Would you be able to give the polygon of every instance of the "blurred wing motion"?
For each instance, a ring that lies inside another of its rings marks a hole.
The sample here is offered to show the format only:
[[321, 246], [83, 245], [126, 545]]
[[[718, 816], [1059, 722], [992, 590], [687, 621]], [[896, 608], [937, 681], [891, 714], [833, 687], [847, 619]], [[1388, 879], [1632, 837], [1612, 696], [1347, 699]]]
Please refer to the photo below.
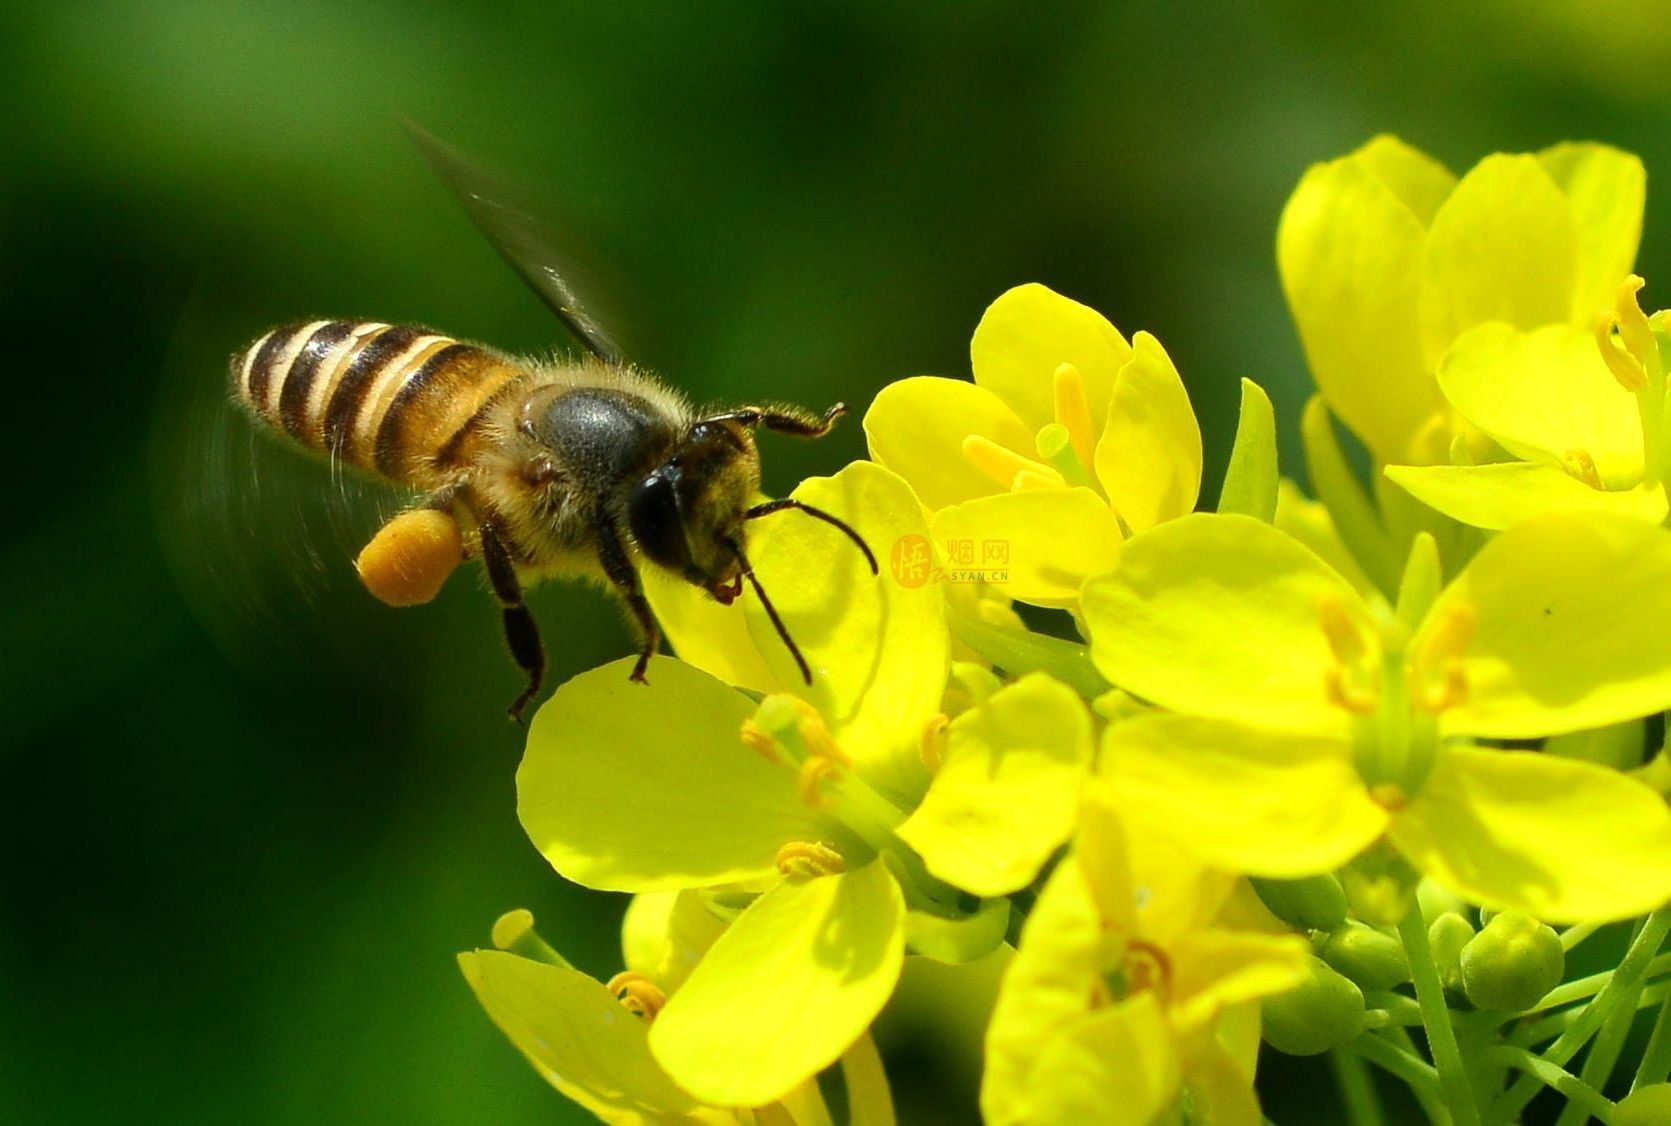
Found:
[[506, 178], [495, 174], [408, 119], [404, 124], [429, 166], [457, 198], [475, 225], [586, 349], [605, 362], [618, 365], [626, 362], [618, 327], [600, 318], [596, 295], [577, 288], [577, 277], [597, 271], [581, 271], [573, 234], [558, 230], [535, 212], [547, 209], [517, 201], [531, 196], [527, 190], [514, 189]]
[[[375, 633], [380, 609], [359, 587], [352, 561], [385, 518], [404, 506], [399, 491], [333, 463], [309, 457], [259, 427], [229, 396], [226, 373], [229, 341], [253, 337], [260, 324], [208, 297], [211, 286], [200, 285], [181, 314], [165, 363], [153, 425], [150, 457], [158, 527], [166, 558], [192, 610], [224, 651], [249, 667], [262, 668], [275, 651], [301, 654], [359, 648], [358, 634]], [[247, 322], [248, 328], [229, 337], [227, 325]]]

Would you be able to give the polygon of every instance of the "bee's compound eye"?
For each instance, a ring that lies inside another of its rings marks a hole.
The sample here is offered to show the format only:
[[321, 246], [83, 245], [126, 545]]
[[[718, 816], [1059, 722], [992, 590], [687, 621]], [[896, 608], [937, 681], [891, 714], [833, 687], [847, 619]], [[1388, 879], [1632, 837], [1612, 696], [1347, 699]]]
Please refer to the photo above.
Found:
[[682, 512], [677, 495], [679, 471], [676, 467], [664, 466], [645, 478], [634, 491], [628, 503], [628, 522], [631, 535], [643, 553], [656, 564], [682, 574], [691, 566]]
[[400, 514], [383, 526], [357, 558], [356, 567], [365, 586], [378, 599], [390, 605], [401, 606], [426, 603], [435, 597], [445, 580], [463, 560], [462, 536], [456, 520], [449, 514], [430, 508], [419, 508]]

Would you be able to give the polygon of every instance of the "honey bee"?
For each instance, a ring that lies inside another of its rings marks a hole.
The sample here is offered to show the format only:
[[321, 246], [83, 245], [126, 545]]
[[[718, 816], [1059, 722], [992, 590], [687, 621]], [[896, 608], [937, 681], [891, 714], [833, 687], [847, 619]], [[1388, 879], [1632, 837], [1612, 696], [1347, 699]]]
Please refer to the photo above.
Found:
[[851, 539], [877, 574], [875, 555], [857, 532], [838, 517], [793, 499], [760, 501], [760, 461], [754, 434], [761, 428], [809, 439], [826, 435], [845, 409], [839, 402], [821, 414], [778, 404], [696, 410], [681, 393], [622, 361], [610, 336], [575, 297], [535, 220], [500, 203], [465, 158], [413, 127], [419, 147], [488, 235], [590, 353], [575, 360], [524, 360], [419, 327], [349, 320], [316, 320], [274, 328], [231, 358], [232, 396], [256, 419], [302, 445], [419, 494], [419, 502], [388, 521], [360, 553], [355, 565], [368, 591], [391, 606], [427, 603], [461, 562], [479, 557], [502, 610], [504, 636], [528, 683], [508, 709], [516, 720], [541, 688], [546, 655], [523, 593], [528, 585], [552, 576], [601, 576], [622, 597], [637, 627], [641, 644], [630, 679], [641, 683], [660, 634], [638, 577], [640, 566], [659, 566], [729, 605], [749, 583], [808, 684], [812, 672], [748, 562], [747, 523], [791, 509], [831, 524]]

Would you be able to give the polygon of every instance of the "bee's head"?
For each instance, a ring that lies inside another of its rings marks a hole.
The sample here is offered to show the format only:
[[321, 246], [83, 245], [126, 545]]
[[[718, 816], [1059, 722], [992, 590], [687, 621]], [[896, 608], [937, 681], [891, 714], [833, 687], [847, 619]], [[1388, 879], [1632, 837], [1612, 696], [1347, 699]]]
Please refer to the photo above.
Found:
[[759, 460], [752, 436], [734, 421], [701, 421], [692, 426], [671, 456], [638, 483], [628, 499], [627, 516], [631, 536], [647, 559], [706, 590], [722, 603], [730, 603], [740, 591], [743, 567], [741, 547], [746, 515], [759, 490]]

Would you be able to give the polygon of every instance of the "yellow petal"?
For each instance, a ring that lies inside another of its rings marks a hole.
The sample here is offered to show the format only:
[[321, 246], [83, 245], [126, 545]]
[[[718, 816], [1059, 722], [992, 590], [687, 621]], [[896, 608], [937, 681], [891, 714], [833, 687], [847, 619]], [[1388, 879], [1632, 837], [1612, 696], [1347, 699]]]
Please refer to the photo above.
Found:
[[1640, 240], [1645, 194], [1645, 169], [1635, 155], [1602, 144], [1566, 142], [1548, 148], [1537, 154], [1541, 164], [1568, 199], [1578, 225], [1581, 250], [1579, 280], [1571, 318], [1580, 325], [1592, 319], [1597, 310], [1610, 304], [1623, 277], [1631, 271]]
[[1163, 947], [1180, 935], [1214, 924], [1233, 888], [1237, 877], [1206, 865], [1199, 853], [1168, 834], [1152, 811], [1136, 803], [1122, 803], [1119, 792], [1104, 779], [1094, 779], [1087, 788], [1072, 860], [1081, 870], [1087, 888], [1101, 916], [1105, 933], [1138, 938]]
[[1440, 163], [1393, 135], [1381, 133], [1352, 153], [1350, 160], [1367, 169], [1391, 191], [1425, 227], [1456, 185], [1456, 177]]
[[1184, 1036], [1205, 1031], [1225, 1007], [1282, 993], [1298, 984], [1303, 977], [1308, 944], [1297, 935], [1270, 935], [1203, 929], [1177, 936], [1170, 945], [1173, 973], [1169, 1006], [1174, 1024]]
[[1019, 946], [1004, 975], [985, 1041], [985, 1062], [981, 1086], [981, 1110], [987, 1123], [1036, 1122], [1035, 1099], [1039, 1092], [1033, 1073], [1041, 1044], [1090, 1012], [1094, 987], [1104, 968], [1101, 959], [1102, 924], [1078, 864], [1059, 864], [1045, 885], [1023, 927]]
[[[1210, 1041], [1191, 1053], [1186, 1065], [1186, 1082], [1192, 1105], [1203, 1121], [1220, 1126], [1258, 1126], [1263, 1120], [1253, 1086], [1252, 1068], [1244, 1069], [1233, 1054], [1217, 1042]], [[1257, 1006], [1240, 1006], [1257, 1014]], [[1254, 1036], [1257, 1045], [1258, 1028], [1255, 1021]]]
[[1498, 321], [1470, 329], [1456, 340], [1441, 362], [1437, 378], [1445, 396], [1464, 416], [1515, 456], [1560, 468], [1577, 450], [1588, 456], [1606, 489], [1628, 488], [1642, 480], [1644, 444], [1636, 398], [1622, 387], [1601, 359], [1591, 327], [1554, 324], [1525, 333]]
[[881, 565], [881, 575], [873, 575], [861, 552], [839, 529], [791, 510], [754, 524], [751, 561], [782, 619], [812, 669], [813, 683], [807, 686], [762, 605], [750, 594], [744, 596], [748, 628], [778, 681], [809, 700], [825, 716], [842, 747], [859, 763], [868, 780], [897, 796], [915, 797], [921, 786], [920, 740], [923, 727], [938, 711], [947, 673], [949, 647], [943, 595], [934, 583], [913, 584], [899, 565], [907, 549], [929, 552], [928, 529], [922, 508], [906, 483], [889, 470], [869, 462], [854, 462], [832, 477], [807, 479], [792, 495], [846, 521], [865, 540]]
[[648, 668], [648, 685], [629, 682], [630, 658], [582, 674], [561, 686], [535, 717], [517, 776], [518, 816], [535, 847], [567, 879], [598, 889], [639, 891], [708, 886], [774, 874], [777, 850], [788, 840], [821, 840], [827, 831], [796, 796], [794, 772], [770, 763], [743, 745], [738, 732], [755, 704], [710, 676], [672, 659], [655, 658]]
[[1424, 250], [1419, 307], [1429, 370], [1458, 336], [1475, 325], [1499, 319], [1524, 330], [1570, 319], [1579, 281], [1579, 232], [1570, 203], [1535, 156], [1496, 154], [1481, 161], [1461, 181], [1433, 218]]
[[1033, 674], [998, 692], [980, 706], [959, 716], [949, 727], [944, 760], [919, 807], [896, 833], [919, 853], [931, 874], [980, 897], [1002, 896], [1031, 883], [1043, 863], [1072, 831], [1081, 783], [1092, 756], [1091, 723], [1085, 705], [1072, 690], [1041, 674]]
[[904, 903], [897, 885], [881, 863], [873, 863], [855, 871], [799, 883], [783, 881], [764, 894], [735, 920], [657, 1017], [650, 1034], [651, 1052], [671, 1076], [698, 1097], [719, 1105], [756, 1106], [776, 1099], [836, 1060], [866, 1030], [893, 990], [903, 962]]
[[[695, 1099], [675, 1085], [650, 1054], [646, 1042], [646, 1024], [628, 1012], [601, 983], [577, 971], [536, 962], [507, 953], [486, 950], [459, 954], [457, 963], [487, 1014], [548, 1082], [606, 1122], [644, 1124], [666, 1121], [669, 1115], [695, 1114], [698, 1110]], [[719, 1122], [718, 1111], [702, 1118]]]
[[1273, 877], [1298, 877], [1330, 871], [1350, 859], [1379, 836], [1387, 822], [1385, 811], [1371, 800], [1351, 762], [1348, 745], [1339, 739], [1273, 731], [1175, 714], [1155, 714], [1115, 724], [1105, 733], [1100, 771], [1124, 807], [1142, 811], [1144, 821], [1177, 838], [1209, 864], [1225, 871]]
[[705, 895], [697, 890], [646, 892], [635, 895], [628, 907], [622, 925], [623, 960], [626, 968], [652, 978], [662, 990], [669, 993], [678, 988], [706, 951], [725, 929], [725, 922], [709, 909]]
[[1005, 490], [1001, 485], [971, 465], [962, 452], [963, 438], [976, 434], [1029, 458], [1034, 458], [1034, 438], [1015, 413], [994, 391], [965, 381], [924, 376], [894, 382], [878, 393], [863, 420], [871, 457], [908, 481], [925, 506], [934, 509]]
[[1027, 1121], [1055, 1123], [1105, 1123], [1111, 1126], [1147, 1126], [1179, 1097], [1182, 1065], [1160, 1004], [1152, 992], [1143, 992], [1124, 1002], [1081, 1018], [1038, 1047], [1038, 1058], [1033, 1071], [1035, 1117]]
[[1192, 510], [1198, 497], [1202, 466], [1201, 434], [1181, 377], [1157, 339], [1144, 331], [1135, 336], [1132, 359], [1122, 368], [1108, 412], [1107, 423], [1095, 450], [1095, 470], [1107, 496], [1128, 529], [1136, 533]]
[[1279, 226], [1277, 252], [1283, 288], [1314, 378], [1334, 413], [1368, 445], [1379, 461], [1403, 460], [1413, 438], [1443, 404], [1422, 351], [1417, 310], [1418, 283], [1425, 224], [1371, 168], [1350, 157], [1310, 168], [1285, 206]]
[[1113, 567], [1120, 550], [1120, 531], [1107, 504], [1089, 488], [1033, 490], [983, 498], [941, 510], [933, 519], [934, 542], [954, 560], [965, 549], [974, 561], [990, 558], [995, 547], [1007, 554], [1004, 579], [987, 576], [995, 590], [1007, 597], [1043, 606], [1070, 606], [1076, 602], [1084, 579]]
[[1472, 902], [1501, 909], [1515, 908], [1552, 923], [1600, 922], [1640, 915], [1671, 900], [1671, 813], [1658, 795], [1642, 783], [1605, 767], [1531, 752], [1455, 749], [1442, 753], [1419, 795], [1395, 819], [1389, 835], [1414, 866]]
[[1081, 606], [1091, 633], [1093, 661], [1108, 680], [1132, 694], [1175, 710], [1283, 727], [1339, 729], [1346, 713], [1328, 702], [1327, 675], [1337, 665], [1319, 620], [1319, 607], [1326, 599], [1336, 602], [1374, 647], [1367, 610], [1349, 584], [1310, 551], [1268, 524], [1240, 515], [1194, 514], [1159, 526], [1126, 542], [1117, 568], [1086, 583]]
[[1671, 571], [1671, 531], [1615, 514], [1573, 513], [1549, 515], [1515, 525], [1489, 542], [1439, 598], [1411, 645], [1417, 653], [1457, 605], [1471, 610], [1476, 626], [1463, 658], [1467, 692], [1464, 702], [1440, 715], [1445, 731], [1506, 738], [1533, 737], [1602, 726], [1671, 707]]
[[971, 340], [971, 360], [975, 381], [1010, 405], [1032, 433], [1054, 420], [1053, 374], [1062, 363], [1074, 364], [1082, 375], [1093, 423], [1106, 417], [1117, 373], [1130, 357], [1131, 349], [1119, 332], [1098, 312], [1033, 282], [1007, 291], [986, 310]]
[[1655, 484], [1613, 492], [1594, 489], [1563, 470], [1528, 462], [1505, 462], [1471, 466], [1387, 466], [1384, 471], [1386, 477], [1426, 505], [1462, 523], [1495, 531], [1545, 513], [1586, 511], [1614, 513], [1654, 524], [1664, 519], [1667, 510], [1665, 492]]
[[644, 567], [640, 573], [644, 591], [665, 636], [681, 660], [733, 686], [768, 694], [779, 690], [779, 684], [749, 634], [742, 607], [721, 605], [703, 590], [657, 567]]

